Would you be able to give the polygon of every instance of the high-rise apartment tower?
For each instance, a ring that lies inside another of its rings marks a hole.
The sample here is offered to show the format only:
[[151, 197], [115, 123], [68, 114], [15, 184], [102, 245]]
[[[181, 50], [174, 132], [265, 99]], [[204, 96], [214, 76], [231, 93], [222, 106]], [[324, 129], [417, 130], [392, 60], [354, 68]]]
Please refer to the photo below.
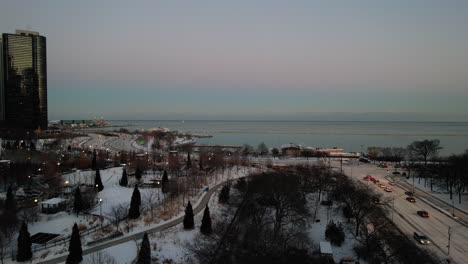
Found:
[[3, 89], [3, 95], [0, 91], [0, 100], [3, 100], [3, 104], [4, 121], [6, 125], [17, 128], [32, 129], [46, 129], [48, 123], [47, 100], [47, 67], [46, 44], [46, 38], [37, 32], [22, 30], [16, 30], [15, 34], [6, 33], [2, 34], [2, 53], [1, 57], [2, 71], [0, 89]]

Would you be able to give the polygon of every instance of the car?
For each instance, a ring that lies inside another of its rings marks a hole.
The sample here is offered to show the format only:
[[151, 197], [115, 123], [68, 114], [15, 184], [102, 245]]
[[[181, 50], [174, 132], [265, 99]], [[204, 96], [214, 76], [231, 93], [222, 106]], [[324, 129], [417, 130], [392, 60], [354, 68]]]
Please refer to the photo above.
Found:
[[396, 185], [396, 182], [392, 181], [388, 181], [390, 182], [387, 184], [392, 185]]
[[392, 172], [393, 175], [400, 175], [401, 173], [397, 171]]
[[372, 200], [373, 203], [376, 204], [380, 204], [380, 199], [376, 197], [375, 196]]
[[429, 217], [429, 213], [427, 211], [421, 210], [422, 211], [417, 211], [417, 214], [422, 217], [427, 218]]
[[208, 186], [204, 188], [204, 191], [208, 192], [209, 191], [209, 187]]
[[377, 180], [373, 177], [368, 178], [371, 180], [369, 181], [375, 182]]
[[386, 185], [384, 184], [379, 184], [379, 187], [382, 188], [386, 188]]
[[365, 181], [369, 181], [371, 178], [371, 176], [369, 175], [366, 176], [362, 179]]
[[429, 239], [425, 236], [421, 234], [419, 234], [415, 232], [414, 232], [413, 236], [415, 240], [419, 242], [421, 244], [422, 244], [426, 245], [431, 243]]
[[410, 197], [414, 196], [413, 192], [407, 191], [404, 193], [408, 196], [412, 196]]
[[394, 190], [390, 187], [386, 187], [385, 190], [387, 192], [391, 192]]
[[359, 162], [366, 163], [370, 163], [370, 160], [368, 158], [364, 157], [360, 156], [362, 157], [359, 157]]
[[415, 203], [416, 201], [414, 197], [406, 197], [406, 200], [412, 203]]

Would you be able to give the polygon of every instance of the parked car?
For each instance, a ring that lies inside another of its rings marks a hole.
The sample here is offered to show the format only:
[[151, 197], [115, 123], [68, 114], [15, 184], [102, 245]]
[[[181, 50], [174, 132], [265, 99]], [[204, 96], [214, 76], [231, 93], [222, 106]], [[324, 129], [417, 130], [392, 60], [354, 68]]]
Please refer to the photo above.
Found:
[[429, 217], [429, 213], [427, 211], [421, 210], [422, 211], [417, 211], [417, 214], [422, 217], [427, 218]]
[[364, 157], [360, 156], [362, 157], [359, 157], [359, 162], [366, 163], [370, 163], [370, 160], [368, 158]]
[[429, 239], [425, 236], [421, 234], [421, 235], [415, 232], [414, 231], [414, 236], [413, 234], [414, 239], [420, 243], [420, 244], [424, 244], [426, 245], [431, 243]]
[[390, 182], [387, 184], [392, 185], [396, 185], [396, 182], [392, 181], [388, 181]]
[[382, 188], [386, 188], [386, 185], [384, 184], [379, 184], [379, 187]]
[[411, 192], [409, 191], [407, 191], [404, 193], [408, 196], [412, 196], [411, 197], [415, 195]]
[[406, 197], [406, 200], [412, 203], [415, 203], [416, 201], [414, 197]]
[[397, 171], [392, 172], [393, 175], [400, 175], [401, 173]]
[[385, 190], [387, 192], [391, 192], [394, 190], [390, 187], [386, 187]]
[[368, 181], [372, 178], [370, 175], [368, 175], [364, 177], [363, 180]]

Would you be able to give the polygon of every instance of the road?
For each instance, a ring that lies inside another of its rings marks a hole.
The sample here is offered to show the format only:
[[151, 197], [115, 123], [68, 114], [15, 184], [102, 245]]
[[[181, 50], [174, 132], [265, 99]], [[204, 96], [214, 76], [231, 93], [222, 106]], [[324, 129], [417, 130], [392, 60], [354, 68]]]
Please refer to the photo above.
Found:
[[[369, 186], [369, 187], [382, 194], [383, 198], [389, 201], [390, 213], [390, 217], [394, 219], [395, 224], [407, 235], [412, 239], [413, 232], [417, 232], [425, 235], [432, 241], [432, 245], [422, 247], [431, 249], [443, 259], [448, 259], [448, 249], [449, 227], [451, 227], [450, 255], [449, 256], [453, 263], [465, 263], [468, 256], [468, 227], [462, 224], [456, 219], [442, 209], [441, 210], [426, 202], [416, 193], [416, 203], [411, 203], [406, 200], [405, 190], [405, 185], [390, 186], [395, 190], [389, 194], [377, 185], [369, 181], [362, 181], [363, 177], [367, 175], [371, 175], [380, 181], [380, 183], [388, 184], [388, 180], [384, 179], [387, 173], [386, 169], [379, 168], [375, 165], [365, 164], [361, 164], [360, 166], [352, 165], [343, 166], [344, 173]], [[430, 218], [423, 218], [415, 213], [419, 210], [424, 210], [429, 212]], [[394, 211], [390, 208], [394, 206]]]
[[[104, 249], [136, 239], [138, 240], [142, 238], [145, 232], [149, 234], [161, 231], [167, 229], [183, 222], [183, 215], [159, 226], [125, 237], [115, 239], [83, 250], [83, 255], [90, 254]], [[210, 189], [202, 199], [199, 204], [194, 207], [194, 215], [198, 214], [203, 211], [206, 205], [210, 199], [214, 192], [215, 192], [222, 186], [227, 182], [223, 182], [216, 185]], [[66, 261], [67, 255], [63, 256], [41, 262], [37, 263], [47, 264], [51, 264], [60, 263]]]

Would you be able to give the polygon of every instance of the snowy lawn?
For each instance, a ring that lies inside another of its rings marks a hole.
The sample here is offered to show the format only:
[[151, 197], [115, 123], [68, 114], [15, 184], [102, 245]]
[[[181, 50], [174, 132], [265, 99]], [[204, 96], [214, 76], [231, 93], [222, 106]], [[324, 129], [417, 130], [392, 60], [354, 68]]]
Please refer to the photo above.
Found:
[[[352, 226], [348, 224], [346, 219], [342, 215], [340, 210], [338, 210], [333, 206], [330, 207], [321, 205], [319, 204], [316, 212], [316, 216], [313, 220], [317, 219], [321, 221], [319, 222], [313, 221], [307, 231], [309, 237], [313, 243], [313, 250], [319, 252], [319, 243], [322, 241], [327, 241], [325, 237], [325, 232], [328, 221], [340, 222], [344, 228], [345, 234], [345, 240], [340, 247], [332, 245], [333, 257], [337, 264], [343, 258], [347, 258], [351, 257], [355, 260], [357, 260], [356, 254], [353, 249], [358, 243], [352, 234]], [[316, 194], [310, 194], [308, 204], [309, 204], [312, 210], [315, 210], [315, 204], [318, 198]], [[362, 263], [367, 263], [362, 260], [358, 260]], [[312, 216], [314, 215], [314, 211], [312, 211]]]
[[101, 254], [109, 256], [114, 259], [116, 264], [131, 264], [137, 256], [137, 241], [128, 241], [130, 242], [123, 243], [103, 250], [96, 253], [85, 255], [82, 263], [85, 264], [104, 263], [105, 261], [101, 256], [101, 262], [95, 261], [98, 259], [97, 254], [101, 253]]
[[[431, 191], [430, 186], [430, 179], [425, 183], [424, 179], [415, 178], [414, 183], [416, 188], [424, 191], [441, 200], [450, 205], [452, 205], [452, 201], [450, 198], [449, 192], [443, 187], [433, 184], [433, 191]], [[460, 205], [459, 200], [458, 193], [455, 193], [455, 189], [453, 195], [454, 200], [453, 201], [453, 206], [458, 209], [468, 213], [468, 193], [462, 193], [462, 200]], [[402, 177], [408, 184], [413, 185], [413, 180], [411, 176], [409, 180], [403, 177]]]

